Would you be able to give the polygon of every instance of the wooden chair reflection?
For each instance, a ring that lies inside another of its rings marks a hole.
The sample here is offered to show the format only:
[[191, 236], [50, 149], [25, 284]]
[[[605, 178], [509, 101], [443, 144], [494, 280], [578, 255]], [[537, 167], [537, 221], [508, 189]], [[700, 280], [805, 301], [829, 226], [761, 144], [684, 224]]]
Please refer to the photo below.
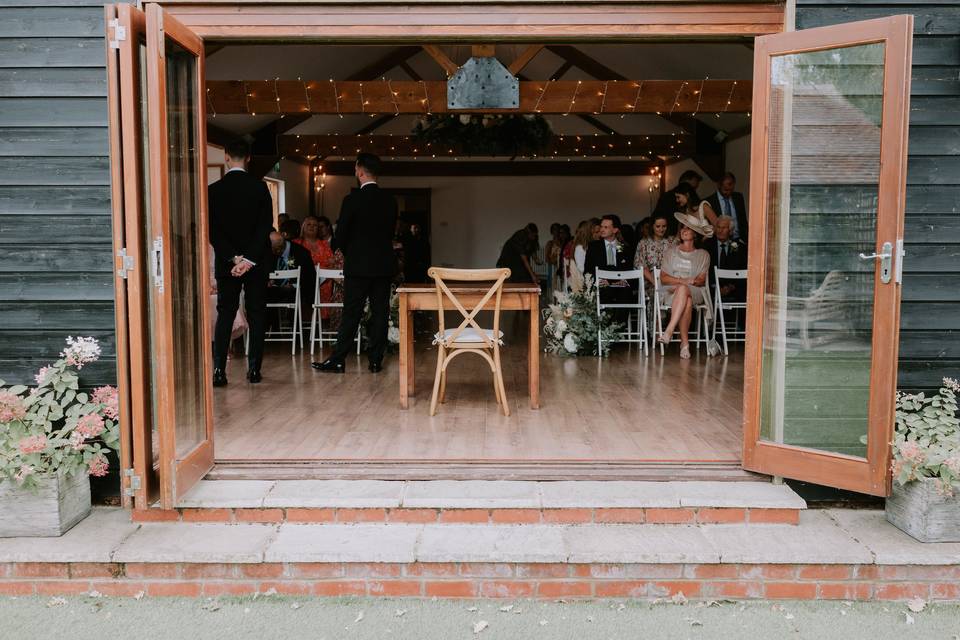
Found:
[[[438, 348], [437, 367], [429, 415], [435, 416], [438, 402], [443, 402], [446, 388], [446, 370], [452, 359], [463, 353], [473, 353], [484, 358], [491, 367], [496, 398], [505, 416], [510, 416], [503, 379], [499, 347], [502, 343], [503, 332], [499, 328], [503, 284], [510, 274], [510, 269], [456, 269], [431, 267], [427, 273], [435, 281], [438, 306], [439, 329], [434, 338], [434, 343]], [[493, 281], [492, 286], [469, 312], [444, 281], [478, 282]], [[446, 329], [444, 321], [444, 296], [461, 314], [464, 320], [454, 329]], [[494, 296], [493, 329], [482, 329], [474, 318]]]

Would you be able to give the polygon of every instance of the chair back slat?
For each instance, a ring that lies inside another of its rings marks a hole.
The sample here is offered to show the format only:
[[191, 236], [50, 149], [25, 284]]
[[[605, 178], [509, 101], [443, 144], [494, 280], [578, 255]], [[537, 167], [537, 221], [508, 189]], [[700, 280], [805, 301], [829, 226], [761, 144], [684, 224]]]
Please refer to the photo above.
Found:
[[269, 279], [274, 280], [299, 279], [300, 273], [300, 266], [293, 269], [279, 270], [274, 271], [269, 274]]
[[729, 280], [734, 279], [738, 279], [747, 280], [748, 270], [739, 270], [721, 269], [718, 267], [714, 267], [716, 278]]
[[[493, 340], [499, 340], [499, 319], [503, 285], [512, 272], [508, 268], [486, 269], [456, 269], [432, 267], [428, 271], [428, 276], [434, 279], [437, 294], [439, 321], [439, 335], [447, 344], [455, 344], [458, 337], [469, 327], [475, 329], [485, 348], [493, 348], [493, 342], [475, 320], [477, 315], [495, 295]], [[469, 312], [445, 281], [447, 279], [455, 281], [477, 282], [494, 280], [494, 282], [473, 308]], [[464, 319], [449, 337], [445, 337], [444, 309], [444, 296], [448, 299]]]
[[643, 270], [626, 270], [622, 271], [606, 270], [598, 268], [596, 270], [596, 278], [598, 282], [600, 279], [613, 280], [643, 280]]

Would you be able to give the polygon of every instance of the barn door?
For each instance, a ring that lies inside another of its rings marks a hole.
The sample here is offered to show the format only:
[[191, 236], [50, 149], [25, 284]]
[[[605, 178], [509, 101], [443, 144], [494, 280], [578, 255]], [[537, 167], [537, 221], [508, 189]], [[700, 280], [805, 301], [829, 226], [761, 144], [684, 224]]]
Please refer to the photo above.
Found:
[[208, 310], [210, 272], [207, 228], [204, 63], [203, 40], [152, 3], [146, 10], [146, 53], [149, 166], [149, 190], [151, 295], [153, 304], [151, 309], [156, 415], [160, 442], [161, 503], [170, 509], [213, 465], [213, 436], [211, 370], [211, 329]]
[[912, 16], [899, 16], [757, 38], [755, 52], [749, 255], [750, 270], [745, 370], [744, 467], [759, 472], [877, 495], [887, 495], [896, 386], [911, 50]]
[[[206, 302], [209, 298], [206, 201], [206, 158], [203, 89], [203, 41], [152, 4], [144, 12], [125, 4], [107, 7], [109, 47], [111, 150], [115, 235], [124, 254], [118, 257], [118, 305], [118, 339], [127, 355], [120, 371], [130, 413], [124, 436], [125, 486], [136, 508], [145, 508], [159, 497], [161, 506], [169, 508], [213, 466], [210, 352], [211, 334]], [[121, 334], [120, 317], [126, 320]]]

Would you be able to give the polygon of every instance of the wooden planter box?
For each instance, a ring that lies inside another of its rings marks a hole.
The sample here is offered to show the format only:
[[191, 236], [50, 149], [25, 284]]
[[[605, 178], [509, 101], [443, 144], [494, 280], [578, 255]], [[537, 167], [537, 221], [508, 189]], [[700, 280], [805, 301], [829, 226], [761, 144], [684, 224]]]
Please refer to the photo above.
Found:
[[85, 473], [77, 473], [72, 476], [61, 474], [41, 478], [36, 491], [24, 489], [9, 481], [0, 482], [0, 538], [24, 536], [33, 537], [60, 536], [88, 515], [91, 509], [90, 481]]
[[932, 480], [910, 482], [903, 487], [894, 483], [892, 495], [887, 499], [885, 510], [887, 521], [921, 542], [960, 542], [960, 485], [954, 484], [954, 496], [942, 496], [937, 489], [937, 484]]

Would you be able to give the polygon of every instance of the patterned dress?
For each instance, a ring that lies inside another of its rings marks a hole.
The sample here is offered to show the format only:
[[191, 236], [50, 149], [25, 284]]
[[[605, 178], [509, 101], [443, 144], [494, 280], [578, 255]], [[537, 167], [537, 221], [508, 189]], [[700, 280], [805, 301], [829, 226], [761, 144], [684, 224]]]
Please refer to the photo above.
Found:
[[[341, 252], [332, 250], [329, 240], [318, 240], [309, 242], [301, 237], [292, 241], [302, 246], [310, 252], [312, 260], [318, 269], [326, 269], [343, 270], [343, 257]], [[320, 302], [343, 302], [342, 281], [327, 281], [320, 285]], [[324, 319], [331, 319], [331, 329], [336, 328], [339, 324], [340, 315], [339, 310], [328, 308], [323, 308], [320, 315]]]

